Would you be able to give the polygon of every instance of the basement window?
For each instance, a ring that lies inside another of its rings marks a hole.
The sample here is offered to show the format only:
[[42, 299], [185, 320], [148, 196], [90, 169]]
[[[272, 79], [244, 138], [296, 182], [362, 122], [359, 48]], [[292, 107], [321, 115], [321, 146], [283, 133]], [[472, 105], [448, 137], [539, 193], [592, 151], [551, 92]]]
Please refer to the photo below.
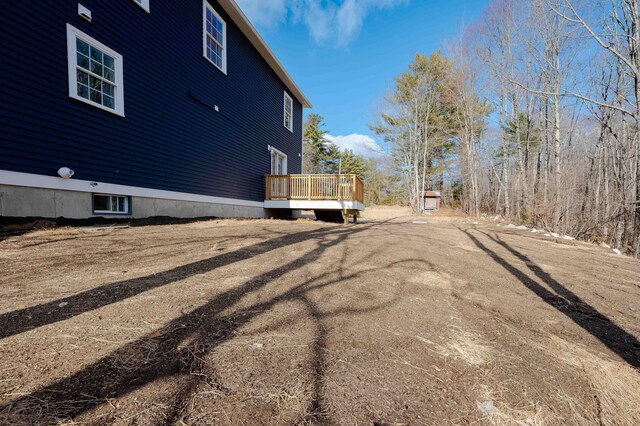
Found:
[[69, 96], [75, 99], [124, 117], [123, 80], [123, 57], [108, 47], [70, 25], [67, 26], [68, 60], [69, 86]]
[[93, 194], [93, 214], [120, 214], [125, 215], [130, 213], [130, 200], [128, 196], [99, 194]]

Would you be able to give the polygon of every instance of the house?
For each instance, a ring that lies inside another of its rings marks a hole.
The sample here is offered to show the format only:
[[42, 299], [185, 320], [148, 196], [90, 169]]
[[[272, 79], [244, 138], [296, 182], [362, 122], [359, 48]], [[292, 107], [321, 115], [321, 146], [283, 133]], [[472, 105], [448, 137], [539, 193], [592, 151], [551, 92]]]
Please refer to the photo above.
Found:
[[[0, 217], [87, 218], [97, 216], [143, 217], [158, 216], [191, 217], [265, 217], [270, 208], [294, 209], [288, 193], [279, 198], [280, 205], [265, 206], [265, 175], [291, 176], [302, 173], [302, 134], [303, 108], [312, 107], [308, 100], [233, 0], [67, 0], [38, 2], [14, 1], [5, 3], [0, 18], [0, 45], [2, 49], [0, 72]], [[336, 198], [330, 207], [351, 208]], [[283, 191], [293, 187], [287, 183], [278, 187]], [[345, 188], [340, 188], [340, 197], [344, 198]]]

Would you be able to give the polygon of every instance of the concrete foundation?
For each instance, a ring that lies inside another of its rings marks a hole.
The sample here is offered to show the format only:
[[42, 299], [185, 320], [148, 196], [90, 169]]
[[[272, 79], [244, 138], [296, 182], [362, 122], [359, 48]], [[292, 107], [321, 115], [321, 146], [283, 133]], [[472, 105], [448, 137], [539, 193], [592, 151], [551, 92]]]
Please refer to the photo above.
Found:
[[112, 215], [94, 214], [92, 210], [92, 194], [88, 192], [69, 191], [53, 189], [44, 189], [20, 186], [0, 185], [0, 216], [11, 217], [29, 217], [83, 219], [94, 217], [144, 218], [162, 216], [181, 218], [214, 217], [259, 218], [267, 217], [265, 209], [260, 207], [173, 200], [130, 196], [130, 215]]

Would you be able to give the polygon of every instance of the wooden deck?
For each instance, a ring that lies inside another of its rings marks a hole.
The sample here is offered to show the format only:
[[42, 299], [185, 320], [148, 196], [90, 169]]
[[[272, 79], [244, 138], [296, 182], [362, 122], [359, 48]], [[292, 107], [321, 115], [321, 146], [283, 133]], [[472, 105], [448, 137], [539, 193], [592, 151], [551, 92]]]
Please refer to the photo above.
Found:
[[351, 174], [329, 175], [295, 174], [297, 175], [266, 175], [266, 184], [265, 207], [272, 208], [307, 209], [320, 210], [364, 210], [364, 184], [358, 176]]
[[353, 201], [364, 202], [364, 185], [357, 175], [344, 174], [340, 175], [321, 175], [302, 174], [298, 175], [266, 175], [266, 200], [324, 200]]

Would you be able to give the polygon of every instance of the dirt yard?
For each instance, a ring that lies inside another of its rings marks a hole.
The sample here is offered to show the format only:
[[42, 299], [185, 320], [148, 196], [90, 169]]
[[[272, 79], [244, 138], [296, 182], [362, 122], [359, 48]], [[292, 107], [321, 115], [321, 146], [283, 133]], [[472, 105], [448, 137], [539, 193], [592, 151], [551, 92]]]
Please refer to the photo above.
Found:
[[310, 221], [228, 220], [104, 230], [68, 229], [32, 232], [0, 241], [0, 424], [235, 425], [279, 424], [395, 425], [640, 425], [640, 262], [585, 243], [550, 238], [489, 223], [475, 224], [459, 216], [412, 216], [402, 209], [380, 209], [366, 213], [370, 220], [354, 225], [327, 224]]

